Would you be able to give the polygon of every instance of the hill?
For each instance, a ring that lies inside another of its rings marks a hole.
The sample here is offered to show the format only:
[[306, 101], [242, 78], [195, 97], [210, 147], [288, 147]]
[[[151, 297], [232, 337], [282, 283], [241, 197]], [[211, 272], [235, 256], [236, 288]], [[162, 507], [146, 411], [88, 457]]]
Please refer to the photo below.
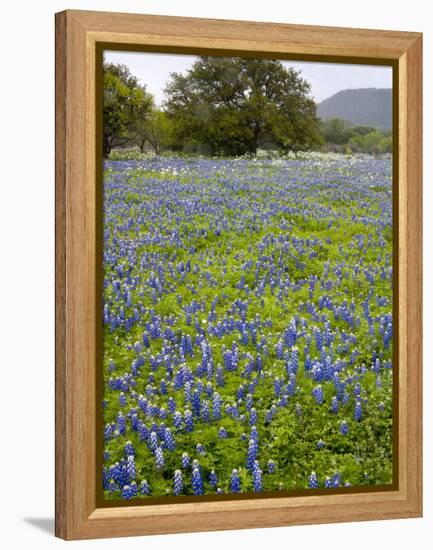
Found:
[[351, 89], [343, 90], [324, 100], [318, 104], [317, 109], [318, 116], [324, 120], [332, 118], [340, 118], [356, 125], [367, 125], [386, 130], [391, 129], [392, 125], [392, 90], [385, 88], [366, 88], [364, 89]]

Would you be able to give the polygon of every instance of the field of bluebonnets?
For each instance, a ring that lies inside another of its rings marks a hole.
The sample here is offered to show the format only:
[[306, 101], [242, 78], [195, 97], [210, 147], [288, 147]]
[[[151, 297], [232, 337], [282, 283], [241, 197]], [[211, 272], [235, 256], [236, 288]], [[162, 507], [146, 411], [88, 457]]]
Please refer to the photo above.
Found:
[[392, 205], [391, 160], [370, 157], [311, 154], [298, 159], [251, 160], [245, 159], [154, 158], [135, 161], [107, 161], [104, 174], [104, 498], [125, 499], [148, 496], [213, 494], [386, 484], [392, 481]]

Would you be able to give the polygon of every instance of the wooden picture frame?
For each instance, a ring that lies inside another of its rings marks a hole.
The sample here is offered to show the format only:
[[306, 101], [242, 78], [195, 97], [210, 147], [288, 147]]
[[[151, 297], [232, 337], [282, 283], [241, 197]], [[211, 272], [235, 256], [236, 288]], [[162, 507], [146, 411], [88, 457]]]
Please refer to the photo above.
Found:
[[[340, 28], [81, 11], [72, 10], [56, 14], [56, 526], [56, 536], [69, 540], [75, 539], [265, 527], [301, 524], [417, 517], [422, 515], [422, 114], [422, 37], [420, 33]], [[98, 154], [95, 81], [97, 59], [104, 44], [116, 44], [126, 49], [161, 52], [235, 54], [358, 63], [384, 63], [394, 68], [394, 135], [398, 143], [394, 145], [394, 174], [397, 182], [395, 228], [398, 243], [397, 284], [398, 353], [396, 413], [398, 417], [398, 480], [391, 490], [310, 494], [273, 499], [264, 497], [251, 499], [108, 507], [99, 507], [96, 498], [96, 395], [98, 347], [100, 340], [97, 268], [100, 255], [101, 212], [97, 210], [101, 192], [95, 184], [98, 174]]]

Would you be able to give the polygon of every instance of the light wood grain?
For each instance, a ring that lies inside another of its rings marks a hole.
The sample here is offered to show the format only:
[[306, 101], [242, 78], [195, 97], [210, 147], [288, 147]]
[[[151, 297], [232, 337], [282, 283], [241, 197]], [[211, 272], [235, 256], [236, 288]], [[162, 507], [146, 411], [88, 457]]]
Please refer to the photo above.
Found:
[[91, 78], [86, 66], [86, 32], [77, 24], [72, 23], [66, 13], [57, 14], [57, 27], [62, 30], [56, 44], [57, 58], [56, 128], [60, 136], [60, 144], [57, 153], [57, 197], [61, 210], [58, 214], [57, 255], [58, 269], [56, 278], [58, 322], [56, 385], [56, 462], [59, 466], [56, 482], [56, 535], [66, 538], [79, 529], [95, 509], [94, 479], [95, 475], [95, 306], [95, 205], [94, 201], [95, 179], [89, 167], [94, 163], [87, 149], [94, 133], [94, 110], [91, 96], [86, 95], [86, 83]]
[[83, 28], [98, 35], [100, 41], [140, 44], [155, 44], [191, 47], [232, 49], [314, 55], [368, 57], [390, 59], [397, 59], [406, 51], [419, 35], [415, 33], [362, 29], [252, 22], [146, 15], [78, 11], [68, 11]]
[[[422, 217], [422, 150], [421, 103], [422, 81], [422, 42], [419, 33], [286, 25], [265, 23], [192, 19], [141, 15], [69, 11], [56, 14], [56, 535], [65, 539], [73, 539], [259, 527], [312, 523], [415, 517], [422, 514], [422, 402], [421, 357], [422, 335]], [[184, 51], [208, 51], [275, 56], [316, 56], [323, 60], [397, 62], [399, 71], [398, 242], [399, 259], [398, 272], [399, 289], [398, 316], [399, 365], [393, 365], [399, 376], [399, 490], [335, 495], [239, 500], [109, 508], [97, 508], [95, 496], [95, 441], [96, 425], [95, 402], [95, 331], [97, 318], [95, 304], [96, 257], [95, 126], [95, 49], [98, 42], [133, 45], [138, 48], [180, 48]]]
[[407, 407], [404, 411], [407, 421], [408, 429], [406, 445], [408, 482], [408, 502], [422, 514], [422, 319], [422, 37], [420, 37], [406, 53], [407, 89], [407, 102], [406, 106], [407, 126], [406, 142], [407, 152], [406, 206], [407, 210], [406, 244], [407, 270], [406, 298], [407, 334], [407, 376], [405, 380], [407, 393]]
[[66, 296], [66, 202], [65, 198], [66, 178], [66, 64], [66, 18], [64, 14], [57, 14], [56, 19], [56, 73], [55, 77], [56, 101], [56, 121], [55, 128], [56, 134], [55, 155], [56, 159], [55, 174], [55, 242], [56, 295], [55, 304], [55, 337], [56, 341], [55, 358], [56, 381], [55, 390], [56, 412], [55, 424], [56, 438], [56, 454], [55, 471], [56, 503], [55, 512], [57, 533], [66, 533], [66, 508], [63, 502], [66, 493], [66, 450], [67, 446], [66, 429], [66, 318], [65, 300]]

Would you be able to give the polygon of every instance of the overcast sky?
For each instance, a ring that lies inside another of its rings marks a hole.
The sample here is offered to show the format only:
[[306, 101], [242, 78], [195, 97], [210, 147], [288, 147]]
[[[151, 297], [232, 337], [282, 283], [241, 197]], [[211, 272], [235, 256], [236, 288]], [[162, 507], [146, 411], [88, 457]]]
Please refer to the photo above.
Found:
[[[304, 78], [310, 82], [312, 87], [311, 91], [315, 101], [319, 102], [341, 90], [352, 88], [392, 88], [392, 71], [391, 67], [367, 65], [358, 65], [287, 61], [281, 61], [285, 66], [289, 66], [301, 71]], [[198, 57], [178, 54], [165, 54], [130, 52], [104, 51], [104, 59], [109, 62], [120, 63], [127, 65], [132, 74], [138, 78], [141, 84], [146, 84], [147, 88], [153, 95], [158, 106], [164, 98], [163, 90], [171, 72], [185, 72]]]

